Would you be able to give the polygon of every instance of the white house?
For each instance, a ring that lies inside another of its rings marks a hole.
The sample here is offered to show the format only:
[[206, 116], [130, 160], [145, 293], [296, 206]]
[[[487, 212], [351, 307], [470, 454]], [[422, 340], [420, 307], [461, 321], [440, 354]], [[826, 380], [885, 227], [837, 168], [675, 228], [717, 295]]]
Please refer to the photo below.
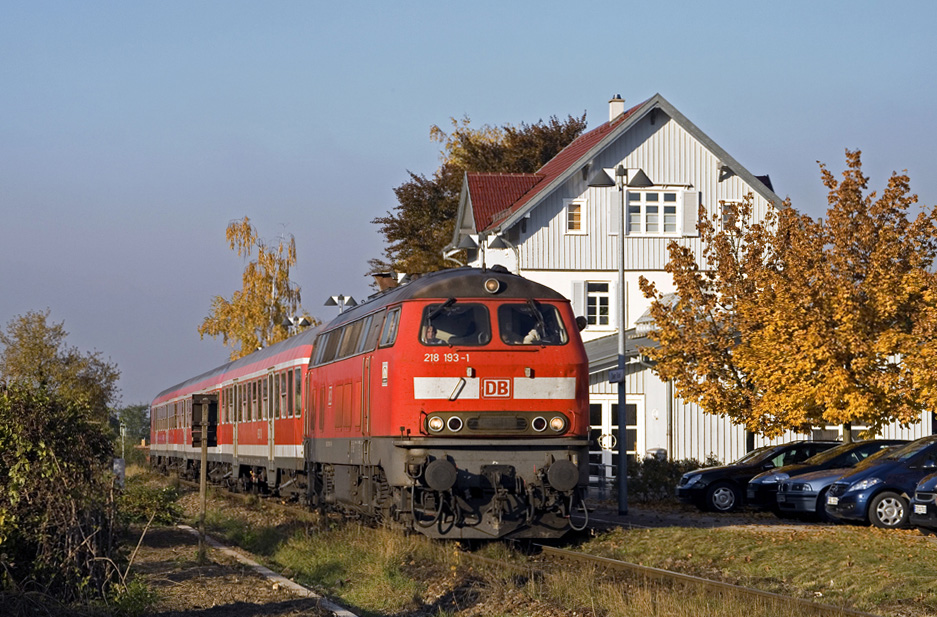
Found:
[[[637, 285], [640, 275], [654, 281], [661, 292], [674, 291], [673, 281], [664, 270], [668, 258], [667, 245], [674, 240], [692, 249], [700, 258], [702, 249], [696, 226], [700, 204], [708, 215], [728, 216], [746, 194], [753, 194], [756, 219], [781, 203], [767, 176], [754, 176], [659, 94], [627, 110], [620, 95], [609, 101], [609, 121], [577, 138], [535, 174], [466, 173], [451, 247], [468, 247], [470, 265], [490, 267], [496, 263], [559, 291], [571, 299], [577, 315], [587, 316], [588, 326], [582, 333], [590, 356], [593, 462], [611, 472], [617, 440], [617, 384], [609, 383], [609, 368], [617, 368], [617, 324], [622, 310], [627, 332], [626, 409], [628, 454], [642, 457], [648, 450], [663, 449], [674, 459], [716, 457], [724, 461], [733, 460], [766, 441], [721, 417], [711, 416], [675, 397], [671, 384], [661, 383], [640, 356], [637, 348], [648, 343], [634, 327], [650, 306]], [[925, 423], [904, 431], [895, 428], [890, 437], [914, 438], [932, 431], [929, 417]], [[623, 255], [624, 294], [619, 294], [619, 260]], [[624, 216], [624, 246], [619, 237], [620, 216]]]

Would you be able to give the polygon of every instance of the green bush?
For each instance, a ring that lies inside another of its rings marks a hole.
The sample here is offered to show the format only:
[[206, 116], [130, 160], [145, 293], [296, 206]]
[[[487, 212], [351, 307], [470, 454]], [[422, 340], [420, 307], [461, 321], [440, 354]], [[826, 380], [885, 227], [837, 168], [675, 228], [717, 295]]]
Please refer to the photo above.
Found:
[[663, 460], [655, 458], [649, 458], [638, 461], [629, 461], [628, 470], [628, 496], [636, 502], [644, 502], [674, 500], [676, 486], [681, 476], [685, 473], [703, 466], [700, 462], [694, 459], [687, 459], [675, 461]]
[[130, 477], [119, 500], [119, 508], [122, 520], [126, 522], [138, 522], [147, 523], [152, 519], [153, 523], [172, 525], [180, 519], [182, 512], [177, 502], [180, 493], [174, 486], [155, 486], [147, 483], [140, 477]]
[[114, 574], [113, 558], [116, 553], [114, 526], [116, 483], [111, 471], [112, 451], [107, 429], [82, 401], [64, 400], [44, 389], [15, 384], [7, 386], [0, 383], [0, 591], [44, 595], [66, 602], [103, 597]]

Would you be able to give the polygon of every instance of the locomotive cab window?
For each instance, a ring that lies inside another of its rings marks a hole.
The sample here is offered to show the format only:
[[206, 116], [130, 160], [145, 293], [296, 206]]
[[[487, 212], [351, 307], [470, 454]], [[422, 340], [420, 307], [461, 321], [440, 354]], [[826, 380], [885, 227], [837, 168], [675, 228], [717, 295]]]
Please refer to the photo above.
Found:
[[381, 337], [380, 342], [381, 347], [389, 346], [393, 344], [397, 335], [397, 329], [400, 313], [400, 307], [392, 309], [388, 312]]
[[568, 343], [568, 337], [558, 310], [555, 306], [547, 304], [541, 304], [531, 300], [524, 304], [504, 304], [498, 307], [498, 323], [501, 340], [505, 343], [511, 345], [562, 345]]
[[425, 307], [421, 321], [420, 340], [424, 345], [475, 346], [486, 345], [491, 339], [491, 332], [488, 308], [481, 304], [457, 304], [453, 298], [442, 304], [431, 304]]

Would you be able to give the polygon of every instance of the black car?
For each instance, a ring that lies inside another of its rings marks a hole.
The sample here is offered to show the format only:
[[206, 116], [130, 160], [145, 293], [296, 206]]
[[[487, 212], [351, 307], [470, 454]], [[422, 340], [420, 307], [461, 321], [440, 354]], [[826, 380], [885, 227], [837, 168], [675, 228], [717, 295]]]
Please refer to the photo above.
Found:
[[728, 512], [736, 509], [744, 502], [746, 485], [756, 475], [764, 471], [803, 461], [821, 452], [840, 444], [836, 441], [806, 441], [802, 440], [779, 445], [767, 446], [756, 449], [729, 465], [694, 470], [683, 475], [680, 480], [676, 489], [676, 495], [682, 502], [694, 504], [700, 509], [722, 512]]
[[932, 473], [921, 480], [917, 485], [909, 505], [909, 521], [911, 525], [933, 532], [937, 530], [937, 483], [937, 473]]
[[837, 468], [851, 468], [871, 455], [890, 446], [908, 443], [903, 440], [867, 440], [841, 444], [818, 454], [802, 462], [766, 471], [757, 475], [749, 482], [746, 495], [748, 504], [764, 509], [771, 509], [779, 512], [777, 496], [780, 484], [793, 477], [816, 471]]

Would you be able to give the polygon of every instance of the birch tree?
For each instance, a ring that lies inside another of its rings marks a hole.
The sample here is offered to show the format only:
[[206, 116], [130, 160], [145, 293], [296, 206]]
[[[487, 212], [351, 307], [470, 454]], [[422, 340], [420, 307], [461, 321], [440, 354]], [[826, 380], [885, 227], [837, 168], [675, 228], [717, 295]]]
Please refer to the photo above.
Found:
[[[213, 298], [210, 312], [198, 329], [200, 336], [222, 337], [223, 344], [232, 348], [229, 358], [233, 360], [285, 339], [291, 334], [283, 324], [286, 319], [302, 313], [300, 287], [289, 279], [290, 270], [297, 262], [295, 239], [291, 236], [281, 236], [271, 245], [259, 238], [257, 231], [247, 216], [242, 220], [230, 222], [226, 230], [226, 238], [230, 248], [243, 258], [251, 258], [256, 252], [256, 257], [248, 261], [242, 276], [242, 288], [234, 293], [230, 300], [220, 296]], [[316, 324], [317, 320], [305, 315], [311, 323]]]

